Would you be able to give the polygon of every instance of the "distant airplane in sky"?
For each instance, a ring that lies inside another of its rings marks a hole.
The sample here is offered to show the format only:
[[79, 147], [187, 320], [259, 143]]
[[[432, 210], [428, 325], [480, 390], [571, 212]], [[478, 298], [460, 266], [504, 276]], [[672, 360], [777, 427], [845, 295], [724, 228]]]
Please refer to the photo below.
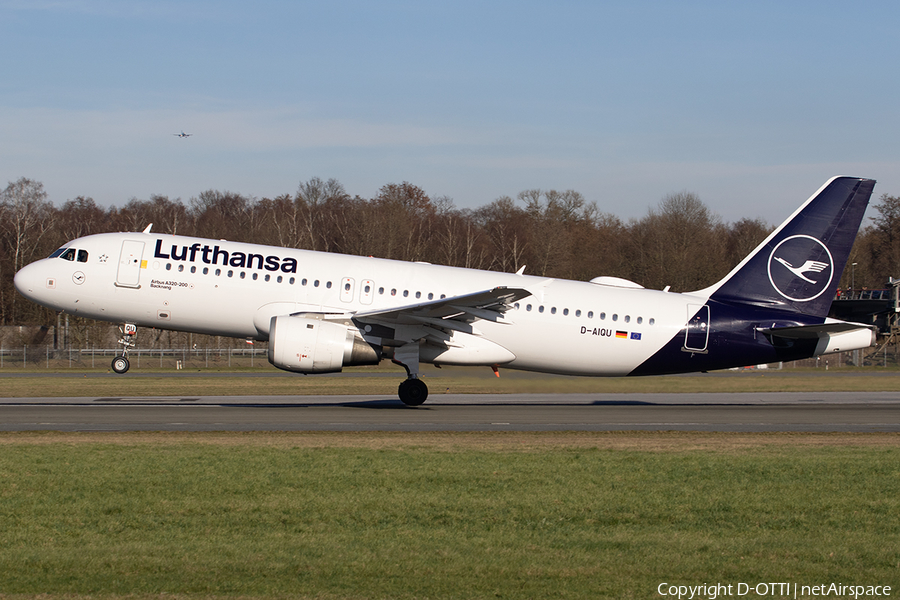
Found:
[[192, 136], [194, 134], [186, 133], [182, 130], [181, 133], [173, 134], [175, 136], [184, 138]]

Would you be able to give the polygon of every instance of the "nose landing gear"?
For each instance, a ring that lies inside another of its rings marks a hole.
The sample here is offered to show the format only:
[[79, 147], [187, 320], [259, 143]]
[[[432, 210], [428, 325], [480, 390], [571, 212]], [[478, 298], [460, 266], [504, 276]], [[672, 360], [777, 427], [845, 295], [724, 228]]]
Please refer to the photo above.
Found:
[[114, 358], [111, 364], [112, 370], [118, 374], [122, 374], [128, 371], [130, 367], [130, 363], [127, 357], [128, 349], [135, 346], [134, 340], [137, 330], [135, 324], [125, 323], [123, 328], [119, 328], [122, 333], [122, 338], [118, 340], [118, 344], [123, 345], [122, 355]]
[[111, 366], [112, 370], [117, 373], [122, 374], [128, 371], [130, 367], [130, 363], [126, 356], [118, 356], [113, 359]]

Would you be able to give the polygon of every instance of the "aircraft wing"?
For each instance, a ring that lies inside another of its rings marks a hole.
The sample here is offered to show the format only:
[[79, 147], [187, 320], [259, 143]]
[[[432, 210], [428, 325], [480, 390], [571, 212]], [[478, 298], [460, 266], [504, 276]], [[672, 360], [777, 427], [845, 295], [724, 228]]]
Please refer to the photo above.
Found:
[[488, 290], [405, 306], [356, 313], [352, 319], [368, 337], [378, 339], [377, 343], [394, 348], [392, 359], [408, 368], [413, 365], [416, 372], [420, 357], [426, 356], [429, 360], [449, 364], [502, 364], [516, 358], [511, 352], [484, 338], [482, 333], [476, 326], [477, 320], [508, 324], [504, 316], [516, 301], [532, 295], [529, 291], [519, 288], [496, 287]]
[[410, 305], [387, 309], [356, 313], [353, 320], [393, 325], [430, 325], [463, 331], [460, 327], [478, 320], [487, 320], [495, 322], [502, 322], [503, 315], [511, 308], [511, 304], [532, 294], [526, 290], [519, 288], [497, 287], [488, 290]]

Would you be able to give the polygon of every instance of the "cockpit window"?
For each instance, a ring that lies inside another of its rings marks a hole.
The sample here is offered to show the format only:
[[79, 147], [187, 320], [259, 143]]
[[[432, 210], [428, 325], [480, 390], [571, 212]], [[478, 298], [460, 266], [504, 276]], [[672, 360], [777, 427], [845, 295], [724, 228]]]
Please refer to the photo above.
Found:
[[76, 257], [76, 250], [73, 248], [68, 248], [61, 256], [61, 258], [68, 261], [74, 261]]
[[49, 257], [50, 258], [55, 258], [60, 256], [66, 249], [67, 248], [60, 248], [52, 253]]
[[85, 263], [88, 262], [88, 251], [84, 250], [78, 250], [77, 259], [78, 263], [79, 262]]

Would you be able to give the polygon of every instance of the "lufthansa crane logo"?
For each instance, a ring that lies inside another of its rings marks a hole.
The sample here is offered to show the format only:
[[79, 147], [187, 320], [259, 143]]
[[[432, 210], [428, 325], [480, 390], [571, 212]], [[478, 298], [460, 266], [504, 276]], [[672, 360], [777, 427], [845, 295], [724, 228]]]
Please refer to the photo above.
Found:
[[796, 235], [785, 239], [777, 245], [770, 255], [768, 263], [769, 280], [777, 292], [789, 300], [800, 302], [810, 301], [818, 297], [828, 289], [833, 277], [833, 258], [828, 248], [818, 239], [805, 235]]

